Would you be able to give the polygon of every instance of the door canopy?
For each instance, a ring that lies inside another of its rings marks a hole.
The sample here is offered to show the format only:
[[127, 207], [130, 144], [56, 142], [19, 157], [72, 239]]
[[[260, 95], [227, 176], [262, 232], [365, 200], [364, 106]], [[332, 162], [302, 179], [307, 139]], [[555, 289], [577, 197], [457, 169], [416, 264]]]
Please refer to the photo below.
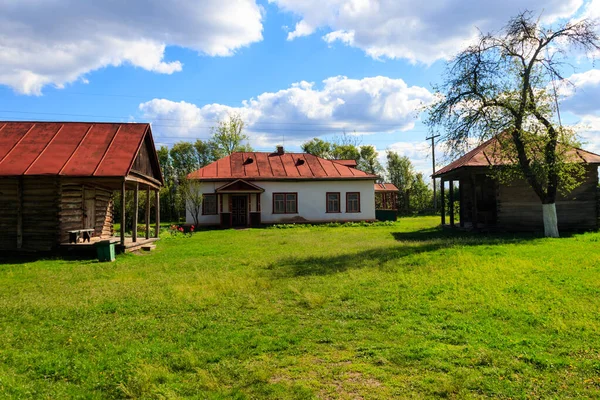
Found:
[[241, 179], [239, 179], [224, 185], [216, 189], [216, 193], [263, 193], [264, 189], [260, 187], [248, 182]]

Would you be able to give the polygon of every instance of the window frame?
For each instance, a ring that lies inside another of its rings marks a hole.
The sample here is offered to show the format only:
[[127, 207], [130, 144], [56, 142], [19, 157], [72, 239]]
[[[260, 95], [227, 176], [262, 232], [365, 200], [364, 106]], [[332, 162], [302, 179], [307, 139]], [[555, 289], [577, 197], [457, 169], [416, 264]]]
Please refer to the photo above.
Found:
[[[326, 213], [341, 213], [341, 192], [326, 192]], [[329, 206], [329, 195], [337, 195], [337, 211], [330, 211]]]
[[[272, 214], [298, 214], [298, 192], [272, 192]], [[283, 212], [277, 212], [275, 206], [276, 201], [275, 198], [278, 194], [283, 196]], [[294, 205], [295, 203], [295, 211], [292, 212], [288, 210], [288, 196], [291, 195], [295, 196]]]
[[[346, 192], [346, 213], [360, 213], [361, 211], [361, 199], [360, 192]], [[357, 203], [358, 209], [356, 210], [349, 210], [349, 205], [350, 201], [349, 199], [349, 195], [357, 195]]]
[[[218, 215], [219, 213], [218, 200], [218, 195], [215, 193], [203, 193], [202, 196], [202, 215]], [[205, 201], [206, 197], [214, 197], [215, 201], [215, 212], [213, 213], [207, 213], [206, 210], [206, 203]]]

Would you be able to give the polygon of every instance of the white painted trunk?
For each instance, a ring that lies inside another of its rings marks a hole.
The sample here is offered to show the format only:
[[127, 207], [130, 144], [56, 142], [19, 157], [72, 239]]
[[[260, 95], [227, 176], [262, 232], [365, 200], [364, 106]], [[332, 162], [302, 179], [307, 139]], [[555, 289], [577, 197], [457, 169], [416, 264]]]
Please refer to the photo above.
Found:
[[542, 204], [543, 210], [543, 219], [545, 236], [548, 237], [558, 238], [559, 236], [557, 216], [556, 211], [556, 207], [555, 202], [551, 204]]

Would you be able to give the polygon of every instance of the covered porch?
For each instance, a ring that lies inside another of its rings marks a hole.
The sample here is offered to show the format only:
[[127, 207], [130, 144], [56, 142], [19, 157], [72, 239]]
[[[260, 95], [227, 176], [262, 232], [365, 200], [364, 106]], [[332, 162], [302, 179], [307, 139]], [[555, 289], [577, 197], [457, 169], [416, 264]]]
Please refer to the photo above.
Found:
[[376, 219], [380, 221], [396, 221], [398, 212], [398, 197], [399, 189], [394, 184], [388, 183], [376, 183], [374, 188], [375, 190], [375, 211]]
[[459, 168], [448, 173], [437, 175], [440, 180], [441, 225], [444, 227], [459, 228], [474, 230], [495, 228], [497, 221], [497, 200], [498, 186], [497, 181], [489, 176], [489, 170], [485, 168]]
[[228, 183], [216, 189], [217, 204], [220, 226], [223, 228], [255, 227], [261, 225], [261, 195], [264, 191], [264, 189], [256, 185], [241, 179]]

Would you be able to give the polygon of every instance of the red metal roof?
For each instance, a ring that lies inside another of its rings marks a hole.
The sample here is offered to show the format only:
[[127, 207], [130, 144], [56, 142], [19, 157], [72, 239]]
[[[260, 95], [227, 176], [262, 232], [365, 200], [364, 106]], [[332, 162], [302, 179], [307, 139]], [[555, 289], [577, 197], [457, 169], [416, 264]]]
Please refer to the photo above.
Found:
[[201, 180], [215, 180], [248, 179], [260, 180], [299, 179], [303, 180], [312, 179], [344, 180], [349, 179], [378, 179], [376, 176], [342, 164], [333, 160], [328, 160], [304, 153], [287, 153], [283, 154], [260, 152], [237, 152], [218, 160], [189, 174], [187, 178]]
[[357, 165], [357, 161], [352, 159], [340, 159], [338, 160], [331, 160], [333, 161], [340, 164], [351, 167], [356, 167]]
[[375, 183], [374, 186], [375, 192], [399, 192], [399, 190], [394, 184], [390, 183]]
[[[481, 144], [458, 159], [437, 171], [433, 176], [438, 177], [460, 168], [465, 167], [484, 167], [506, 165], [511, 162], [502, 156], [498, 150], [499, 143], [497, 137], [494, 137]], [[579, 162], [591, 164], [600, 164], [600, 155], [579, 148], [573, 147], [566, 153], [572, 162]]]
[[86, 176], [106, 177], [127, 176], [147, 134], [152, 143], [150, 124], [144, 123], [94, 123], [72, 122], [0, 122], [0, 176], [35, 175]]

